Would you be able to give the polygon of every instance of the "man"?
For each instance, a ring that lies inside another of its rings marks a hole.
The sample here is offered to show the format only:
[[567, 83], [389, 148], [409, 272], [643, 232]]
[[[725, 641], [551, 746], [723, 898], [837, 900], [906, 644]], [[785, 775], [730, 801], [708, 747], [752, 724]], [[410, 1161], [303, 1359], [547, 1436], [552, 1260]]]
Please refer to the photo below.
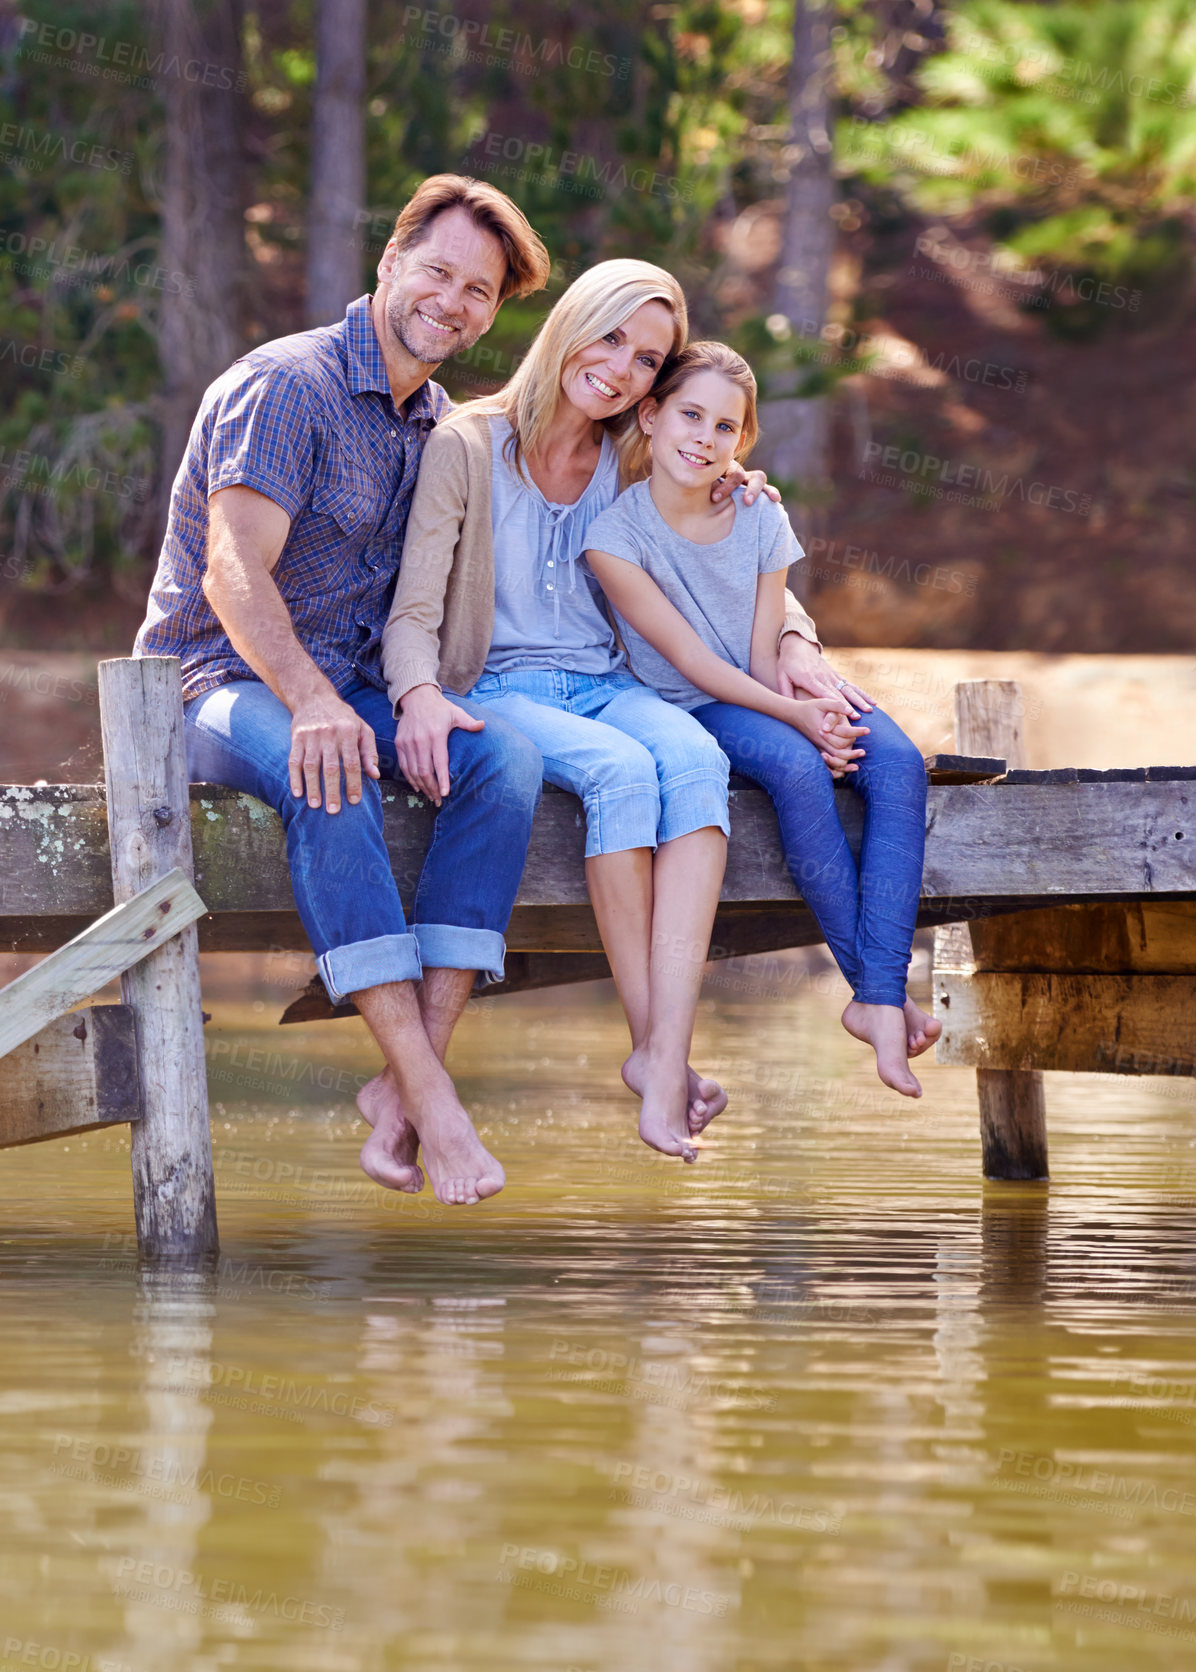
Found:
[[489, 328], [503, 299], [540, 290], [550, 277], [547, 251], [517, 207], [495, 187], [447, 174], [425, 181], [400, 215], [378, 266], [378, 291], [353, 303], [342, 323], [267, 343], [236, 362], [204, 395], [173, 490], [165, 540], [135, 654], [181, 657], [190, 776], [244, 790], [274, 806], [283, 818], [295, 901], [331, 998], [351, 996], [383, 1052], [387, 1068], [362, 1091], [358, 1105], [375, 1130], [362, 1151], [362, 1166], [378, 1183], [407, 1192], [422, 1188], [418, 1148], [439, 1201], [471, 1204], [501, 1190], [504, 1170], [481, 1143], [442, 1065], [447, 1044], [480, 969], [502, 976], [505, 931], [521, 874], [542, 777], [541, 756], [515, 729], [458, 703], [448, 744], [453, 790], [440, 808], [408, 927], [383, 841], [379, 775], [398, 779], [393, 720], [378, 657], [424, 439], [452, 404], [430, 375], [444, 359], [468, 349]]

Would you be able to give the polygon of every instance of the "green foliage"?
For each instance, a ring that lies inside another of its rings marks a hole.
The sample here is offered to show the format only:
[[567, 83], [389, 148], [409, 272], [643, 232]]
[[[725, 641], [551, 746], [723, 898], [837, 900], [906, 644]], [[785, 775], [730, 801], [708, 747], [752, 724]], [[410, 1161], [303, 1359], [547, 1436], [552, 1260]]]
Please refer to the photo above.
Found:
[[150, 414], [158, 378], [156, 319], [164, 282], [157, 259], [159, 232], [153, 182], [160, 117], [155, 94], [139, 85], [138, 63], [148, 47], [138, 6], [111, 4], [99, 29], [94, 5], [30, 3], [9, 38], [0, 96], [0, 316], [4, 321], [0, 358], [5, 398], [0, 414], [0, 533], [6, 578], [50, 588], [142, 560], [150, 528], [156, 440]]
[[985, 211], [1007, 250], [1028, 265], [1068, 268], [1106, 283], [1145, 286], [1174, 278], [1185, 264], [1187, 239], [1182, 220], [1196, 185], [1196, 19], [1188, 0], [1089, 0], [1067, 4], [1015, 4], [1008, 0], [972, 0], [947, 15], [948, 49], [928, 60], [918, 78], [927, 103], [877, 123], [858, 116], [842, 121], [837, 139], [840, 171], [897, 188], [910, 208], [942, 218]]

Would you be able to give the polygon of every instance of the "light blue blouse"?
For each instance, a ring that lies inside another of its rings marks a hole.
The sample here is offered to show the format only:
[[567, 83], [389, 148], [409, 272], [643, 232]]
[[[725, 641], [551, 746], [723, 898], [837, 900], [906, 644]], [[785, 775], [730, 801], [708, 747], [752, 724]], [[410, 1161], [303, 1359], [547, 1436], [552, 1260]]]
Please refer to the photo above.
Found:
[[618, 461], [611, 438], [604, 433], [599, 459], [591, 481], [577, 500], [569, 504], [550, 503], [533, 483], [522, 481], [502, 450], [512, 430], [505, 419], [497, 415], [490, 418], [492, 458], [492, 519], [495, 579], [495, 630], [484, 672], [491, 674], [530, 669], [552, 669], [587, 674], [605, 674], [625, 664], [602, 604], [602, 593], [583, 556], [588, 526], [598, 514], [613, 504], [618, 494]]

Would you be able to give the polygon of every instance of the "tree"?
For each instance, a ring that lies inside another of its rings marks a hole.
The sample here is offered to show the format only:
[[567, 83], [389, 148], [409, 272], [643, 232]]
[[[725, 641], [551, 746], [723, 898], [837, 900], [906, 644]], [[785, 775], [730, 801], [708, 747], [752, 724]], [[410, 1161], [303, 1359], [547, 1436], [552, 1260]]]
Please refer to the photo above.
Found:
[[357, 240], [366, 193], [364, 94], [365, 90], [366, 0], [318, 0], [316, 45], [317, 67], [312, 133], [311, 194], [307, 251], [307, 320], [311, 327], [341, 319], [348, 304], [360, 293], [362, 264]]
[[[833, 62], [830, 38], [831, 0], [794, 0], [793, 53], [789, 84], [789, 122], [788, 169], [782, 227], [781, 259], [774, 296], [775, 313], [788, 322], [787, 333], [816, 340], [825, 318], [829, 275], [836, 229], [831, 213], [837, 195], [833, 169]], [[817, 497], [827, 476], [828, 412], [825, 396], [803, 397], [777, 390], [777, 397], [761, 403], [763, 450], [774, 478]]]
[[[158, 0], [157, 13], [164, 53], [165, 155], [161, 204], [162, 227], [161, 266], [170, 279], [164, 290], [159, 329], [159, 352], [163, 375], [160, 525], [164, 526], [169, 493], [199, 403], [206, 386], [244, 350], [243, 319], [247, 270], [242, 132], [242, 46], [243, 0]], [[198, 64], [201, 73], [185, 73]]]

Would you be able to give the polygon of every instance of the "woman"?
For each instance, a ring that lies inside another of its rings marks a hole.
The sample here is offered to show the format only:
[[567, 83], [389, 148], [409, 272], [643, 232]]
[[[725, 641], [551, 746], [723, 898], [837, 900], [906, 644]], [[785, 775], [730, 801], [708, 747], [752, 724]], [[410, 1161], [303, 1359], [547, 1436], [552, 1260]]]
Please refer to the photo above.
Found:
[[[696, 1135], [726, 1104], [725, 1094], [687, 1067], [696, 1003], [725, 864], [727, 759], [709, 732], [632, 677], [582, 553], [587, 526], [626, 486], [625, 456], [636, 443], [635, 407], [688, 334], [687, 312], [679, 284], [665, 271], [640, 261], [602, 262], [577, 280], [556, 304], [512, 380], [499, 395], [470, 404], [437, 427], [427, 442], [405, 539], [403, 562], [382, 649], [384, 671], [398, 718], [397, 759], [411, 785], [437, 802], [449, 789], [444, 741], [453, 724], [470, 723], [442, 694], [445, 687], [501, 714], [541, 748], [549, 781], [578, 793], [586, 807], [586, 884], [633, 1038], [623, 1080], [642, 1100], [639, 1134], [655, 1149], [693, 1161]], [[794, 603], [786, 626], [814, 638], [813, 625]], [[848, 711], [838, 695], [821, 698], [827, 711]], [[740, 470], [713, 493], [724, 498]], [[830, 751], [827, 764], [842, 767], [846, 759]]]

